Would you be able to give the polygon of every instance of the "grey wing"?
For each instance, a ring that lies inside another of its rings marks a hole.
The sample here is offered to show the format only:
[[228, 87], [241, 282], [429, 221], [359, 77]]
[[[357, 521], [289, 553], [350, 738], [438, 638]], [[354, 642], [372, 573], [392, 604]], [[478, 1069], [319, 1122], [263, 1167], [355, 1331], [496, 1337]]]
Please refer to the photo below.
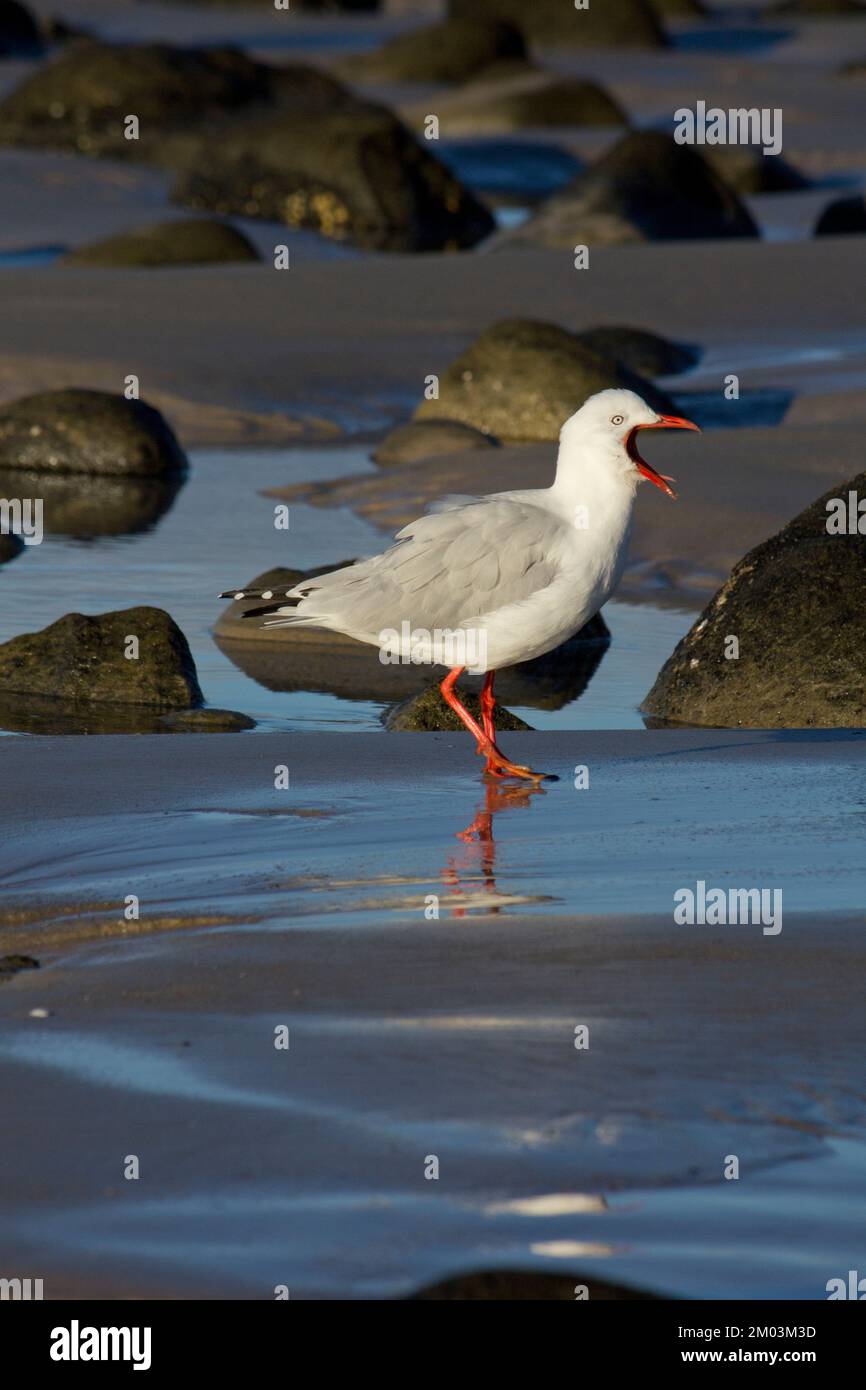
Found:
[[414, 521], [397, 533], [396, 543], [383, 554], [306, 582], [294, 591], [301, 599], [296, 612], [298, 618], [314, 624], [317, 618], [340, 630], [373, 636], [408, 620], [415, 628], [450, 628], [528, 597], [549, 585], [558, 574], [557, 555], [566, 526], [546, 510], [518, 500], [494, 497], [477, 499], [447, 499], [445, 508]]

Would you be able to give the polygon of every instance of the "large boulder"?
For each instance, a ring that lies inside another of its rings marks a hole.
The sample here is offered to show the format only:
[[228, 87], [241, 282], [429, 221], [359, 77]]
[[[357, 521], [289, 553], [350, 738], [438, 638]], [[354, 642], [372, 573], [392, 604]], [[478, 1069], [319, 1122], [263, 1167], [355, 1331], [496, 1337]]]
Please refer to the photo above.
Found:
[[[442, 696], [438, 682], [414, 697], [402, 703], [390, 711], [385, 720], [385, 727], [390, 731], [464, 731], [466, 727]], [[497, 705], [494, 719], [496, 731], [531, 731], [531, 726], [502, 706]], [[461, 701], [477, 721], [481, 722], [481, 708], [479, 696], [472, 692], [461, 689], [459, 693]]]
[[164, 477], [181, 474], [187, 469], [187, 458], [171, 429], [158, 411], [144, 402], [109, 393], [78, 389], [65, 389], [34, 394], [0, 406], [0, 469], [30, 469], [53, 473], [81, 473], [130, 477]]
[[208, 218], [178, 218], [145, 226], [77, 247], [60, 258], [62, 264], [102, 267], [159, 266], [258, 261], [258, 252], [246, 236], [228, 223]]
[[814, 231], [815, 236], [828, 236], [858, 234], [866, 233], [866, 199], [861, 195], [833, 201], [823, 210], [816, 223]]
[[[40, 632], [21, 635], [0, 645], [0, 689], [4, 694], [17, 693], [51, 697], [65, 703], [103, 702], [185, 709], [204, 702], [192, 656], [184, 634], [165, 611], [149, 606], [91, 616], [71, 612]], [[135, 649], [129, 639], [137, 638], [137, 657], [127, 655]]]
[[405, 252], [473, 247], [495, 228], [489, 211], [386, 110], [370, 108], [362, 112], [337, 112], [327, 116], [271, 118], [226, 131], [219, 143], [209, 146], [176, 184], [172, 196], [185, 206], [272, 220], [372, 249]]
[[675, 375], [690, 369], [699, 361], [701, 353], [693, 346], [673, 342], [649, 331], [621, 325], [605, 325], [581, 331], [577, 336], [580, 342], [591, 350], [616, 361], [633, 372], [651, 377]]
[[497, 19], [467, 17], [451, 19], [398, 36], [372, 52], [353, 55], [336, 66], [341, 75], [363, 81], [462, 82], [498, 60], [526, 59], [526, 45], [522, 33], [513, 25]]
[[[533, 127], [608, 126], [628, 125], [628, 119], [621, 106], [602, 88], [593, 82], [569, 76], [555, 78], [531, 68], [514, 76], [506, 75], [502, 81], [484, 78], [439, 101], [437, 107], [442, 130], [450, 136], [503, 133]], [[422, 124], [424, 117], [419, 108], [413, 108], [413, 124]]]
[[524, 30], [533, 41], [553, 46], [576, 47], [597, 45], [662, 48], [666, 42], [664, 31], [648, 0], [595, 0], [585, 9], [579, 10], [568, 0], [450, 0], [449, 13], [454, 17], [497, 17], [513, 23]]
[[43, 48], [43, 39], [38, 24], [27, 8], [16, 0], [0, 0], [0, 57], [28, 57], [40, 54]]
[[862, 727], [866, 722], [866, 513], [857, 513], [858, 500], [866, 499], [866, 471], [828, 491], [769, 540], [747, 554], [664, 665], [642, 708], [656, 721], [719, 727]]
[[[158, 44], [138, 45], [83, 41], [72, 46], [55, 61], [40, 68], [0, 101], [0, 144], [70, 149], [84, 153], [168, 163], [182, 162], [194, 133], [221, 123], [260, 108], [277, 108], [315, 113], [341, 107], [352, 110], [362, 104], [328, 74], [298, 64], [279, 69], [259, 63], [233, 48], [187, 49]], [[138, 116], [139, 139], [127, 138], [125, 120], [128, 115]], [[193, 148], [205, 138], [199, 133]]]
[[672, 137], [653, 130], [629, 133], [610, 150], [546, 202], [538, 213], [501, 244], [540, 245], [565, 249], [578, 245], [620, 244], [665, 239], [676, 240], [759, 236], [758, 228], [737, 195], [693, 148], [677, 144]]
[[562, 424], [596, 391], [620, 386], [635, 391], [656, 408], [671, 413], [672, 403], [648, 381], [584, 345], [578, 336], [554, 324], [529, 320], [505, 320], [488, 329], [440, 375], [438, 399], [426, 400], [418, 407], [415, 418], [422, 421], [444, 418], [463, 422], [506, 441], [557, 440]]

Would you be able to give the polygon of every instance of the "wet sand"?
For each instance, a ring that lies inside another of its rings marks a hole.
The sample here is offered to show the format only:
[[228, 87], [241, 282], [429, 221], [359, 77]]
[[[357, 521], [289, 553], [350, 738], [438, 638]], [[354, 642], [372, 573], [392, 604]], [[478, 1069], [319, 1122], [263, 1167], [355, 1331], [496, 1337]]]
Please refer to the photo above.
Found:
[[[483, 1265], [585, 1274], [676, 1296], [822, 1298], [825, 1280], [855, 1265], [862, 1234], [852, 1217], [866, 1189], [858, 1060], [864, 1047], [862, 827], [866, 745], [863, 735], [665, 732], [509, 735], [508, 747], [562, 774], [543, 794], [499, 790], [487, 811], [468, 739], [447, 735], [381, 737], [267, 735], [255, 740], [184, 738], [182, 759], [160, 739], [5, 740], [0, 808], [10, 828], [0, 849], [2, 951], [34, 955], [41, 964], [1, 986], [0, 1104], [19, 1118], [0, 1159], [3, 1266], [41, 1272], [48, 1296], [270, 1297], [281, 1282], [298, 1298], [399, 1297], [435, 1279]], [[700, 878], [719, 886], [772, 882], [784, 892], [784, 927], [674, 925], [671, 895]], [[141, 896], [140, 922], [119, 921], [126, 894]], [[273, 790], [276, 764], [290, 767], [291, 791]], [[575, 764], [590, 767], [590, 790], [573, 789]], [[123, 1180], [126, 1155], [140, 1156], [140, 1180]], [[721, 1177], [729, 1154], [741, 1159], [737, 1183]], [[574, 1028], [589, 1025], [589, 1050], [575, 1050]], [[289, 1050], [274, 1050], [274, 1028], [290, 1028]], [[439, 1181], [424, 1180], [428, 1155], [440, 1158]], [[439, 920], [424, 919], [430, 893], [439, 897]]]

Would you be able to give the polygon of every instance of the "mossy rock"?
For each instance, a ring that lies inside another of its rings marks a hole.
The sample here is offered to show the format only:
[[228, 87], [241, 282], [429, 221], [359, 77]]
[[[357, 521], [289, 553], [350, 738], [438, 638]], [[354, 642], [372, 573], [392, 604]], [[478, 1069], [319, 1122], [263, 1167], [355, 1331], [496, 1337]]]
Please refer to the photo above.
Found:
[[413, 422], [396, 427], [373, 451], [373, 460], [381, 466], [397, 466], [428, 458], [472, 450], [493, 448], [500, 442], [490, 435], [461, 422], [445, 419], [433, 419]]
[[0, 407], [0, 469], [31, 469], [54, 473], [85, 473], [111, 476], [160, 477], [182, 474], [187, 468], [186, 456], [171, 429], [158, 411], [144, 402], [109, 393], [79, 389], [67, 389], [40, 393], [19, 399]]
[[[300, 65], [278, 68], [259, 63], [233, 48], [188, 49], [159, 44], [111, 44], [87, 40], [71, 45], [59, 58], [36, 71], [0, 101], [0, 144], [67, 149], [93, 155], [106, 155], [174, 164], [188, 157], [187, 145], [215, 140], [221, 125], [260, 109], [275, 108], [313, 113], [341, 107], [352, 110], [363, 104], [327, 73]], [[125, 120], [130, 113], [139, 118], [139, 139], [126, 139]]]
[[466, 17], [448, 19], [394, 38], [375, 51], [351, 56], [336, 65], [336, 71], [342, 76], [365, 81], [391, 81], [461, 83], [491, 64], [500, 60], [526, 60], [526, 45], [522, 33], [514, 25], [495, 19]]
[[540, 44], [565, 47], [602, 46], [661, 48], [667, 43], [663, 28], [648, 0], [593, 0], [587, 9], [577, 10], [570, 0], [450, 0], [449, 12], [452, 17], [495, 17], [511, 22], [523, 30], [530, 39]]
[[672, 412], [672, 403], [647, 380], [583, 345], [579, 336], [551, 323], [517, 319], [501, 322], [488, 329], [440, 375], [439, 399], [423, 401], [416, 411], [415, 420], [424, 421], [439, 418], [461, 421], [506, 441], [556, 440], [562, 425], [590, 395], [607, 388], [622, 387], [635, 391], [657, 410]]
[[450, 135], [501, 133], [535, 127], [601, 126], [628, 125], [628, 118], [620, 105], [594, 82], [568, 77], [552, 79], [531, 69], [517, 78], [493, 83], [490, 72], [443, 104], [441, 114], [443, 126]]
[[[53, 697], [62, 702], [101, 702], [185, 709], [204, 702], [192, 656], [185, 636], [167, 612], [153, 607], [141, 607], [91, 616], [71, 612], [40, 632], [18, 636], [0, 645], [0, 691]], [[138, 658], [127, 657], [132, 636], [138, 641]]]
[[693, 148], [677, 144], [672, 137], [657, 131], [632, 132], [545, 203], [540, 211], [502, 244], [520, 244], [570, 248], [578, 244], [609, 245], [658, 240], [716, 239], [759, 236], [758, 228], [736, 193]]
[[[665, 663], [642, 707], [656, 721], [715, 727], [864, 727], [866, 718], [866, 534], [828, 531], [834, 513], [826, 505], [839, 498], [847, 525], [852, 492], [856, 500], [866, 498], [866, 471], [826, 492], [775, 535], [746, 555]], [[736, 659], [729, 654], [731, 636], [739, 641]]]
[[246, 236], [228, 223], [206, 218], [186, 218], [165, 221], [139, 228], [78, 247], [61, 257], [60, 264], [103, 267], [145, 267], [258, 261], [258, 252]]
[[[417, 696], [401, 704], [389, 713], [385, 721], [385, 727], [390, 731], [466, 731], [466, 727], [442, 696], [438, 684], [434, 684]], [[493, 716], [497, 732], [524, 731], [531, 730], [531, 726], [509, 711], [497, 705]], [[458, 688], [458, 696], [471, 715], [481, 723], [481, 708], [479, 696]]]
[[825, 208], [818, 219], [814, 231], [814, 236], [828, 236], [858, 234], [866, 233], [866, 200], [862, 195], [834, 201]]
[[30, 57], [40, 55], [44, 47], [43, 36], [37, 21], [26, 7], [15, 0], [0, 0], [0, 57]]
[[592, 328], [581, 332], [578, 336], [579, 341], [594, 352], [613, 359], [631, 371], [650, 377], [673, 375], [689, 370], [700, 360], [700, 351], [690, 346], [673, 342], [645, 330], [616, 325]]
[[702, 146], [702, 157], [729, 186], [741, 194], [749, 195], [773, 192], [799, 191], [809, 187], [809, 180], [780, 156], [764, 154], [761, 149], [749, 146]]
[[495, 224], [489, 211], [388, 112], [373, 107], [363, 112], [341, 112], [310, 118], [290, 116], [270, 118], [227, 131], [217, 146], [202, 151], [196, 163], [180, 177], [172, 193], [175, 200], [189, 207], [271, 220], [371, 249], [409, 252], [469, 248], [491, 233]]

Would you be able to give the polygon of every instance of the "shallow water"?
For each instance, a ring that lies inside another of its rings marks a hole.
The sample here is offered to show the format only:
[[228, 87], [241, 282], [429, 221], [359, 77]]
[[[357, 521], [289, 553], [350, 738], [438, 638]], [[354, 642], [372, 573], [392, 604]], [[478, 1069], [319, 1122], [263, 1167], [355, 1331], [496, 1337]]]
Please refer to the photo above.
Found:
[[[1, 495], [44, 496], [46, 528], [57, 528], [40, 546], [30, 547], [0, 573], [0, 641], [43, 628], [70, 610], [96, 613], [144, 605], [166, 608], [189, 640], [205, 697], [211, 706], [239, 710], [257, 720], [259, 731], [289, 727], [377, 729], [386, 706], [381, 701], [344, 699], [328, 691], [270, 690], [242, 671], [214, 642], [211, 629], [226, 605], [216, 597], [222, 589], [247, 585], [256, 575], [277, 564], [303, 569], [377, 552], [387, 538], [350, 512], [292, 504], [289, 532], [274, 530], [274, 501], [260, 494], [263, 488], [374, 471], [367, 450], [357, 447], [256, 451], [194, 451], [190, 475], [180, 488], [92, 479], [50, 479], [8, 473], [0, 478]], [[614, 602], [604, 610], [614, 638], [585, 694], [558, 710], [516, 709], [535, 728], [643, 727], [637, 709], [660, 666], [694, 619], [688, 612]], [[30, 707], [31, 731], [66, 732], [50, 707], [43, 712]]]

